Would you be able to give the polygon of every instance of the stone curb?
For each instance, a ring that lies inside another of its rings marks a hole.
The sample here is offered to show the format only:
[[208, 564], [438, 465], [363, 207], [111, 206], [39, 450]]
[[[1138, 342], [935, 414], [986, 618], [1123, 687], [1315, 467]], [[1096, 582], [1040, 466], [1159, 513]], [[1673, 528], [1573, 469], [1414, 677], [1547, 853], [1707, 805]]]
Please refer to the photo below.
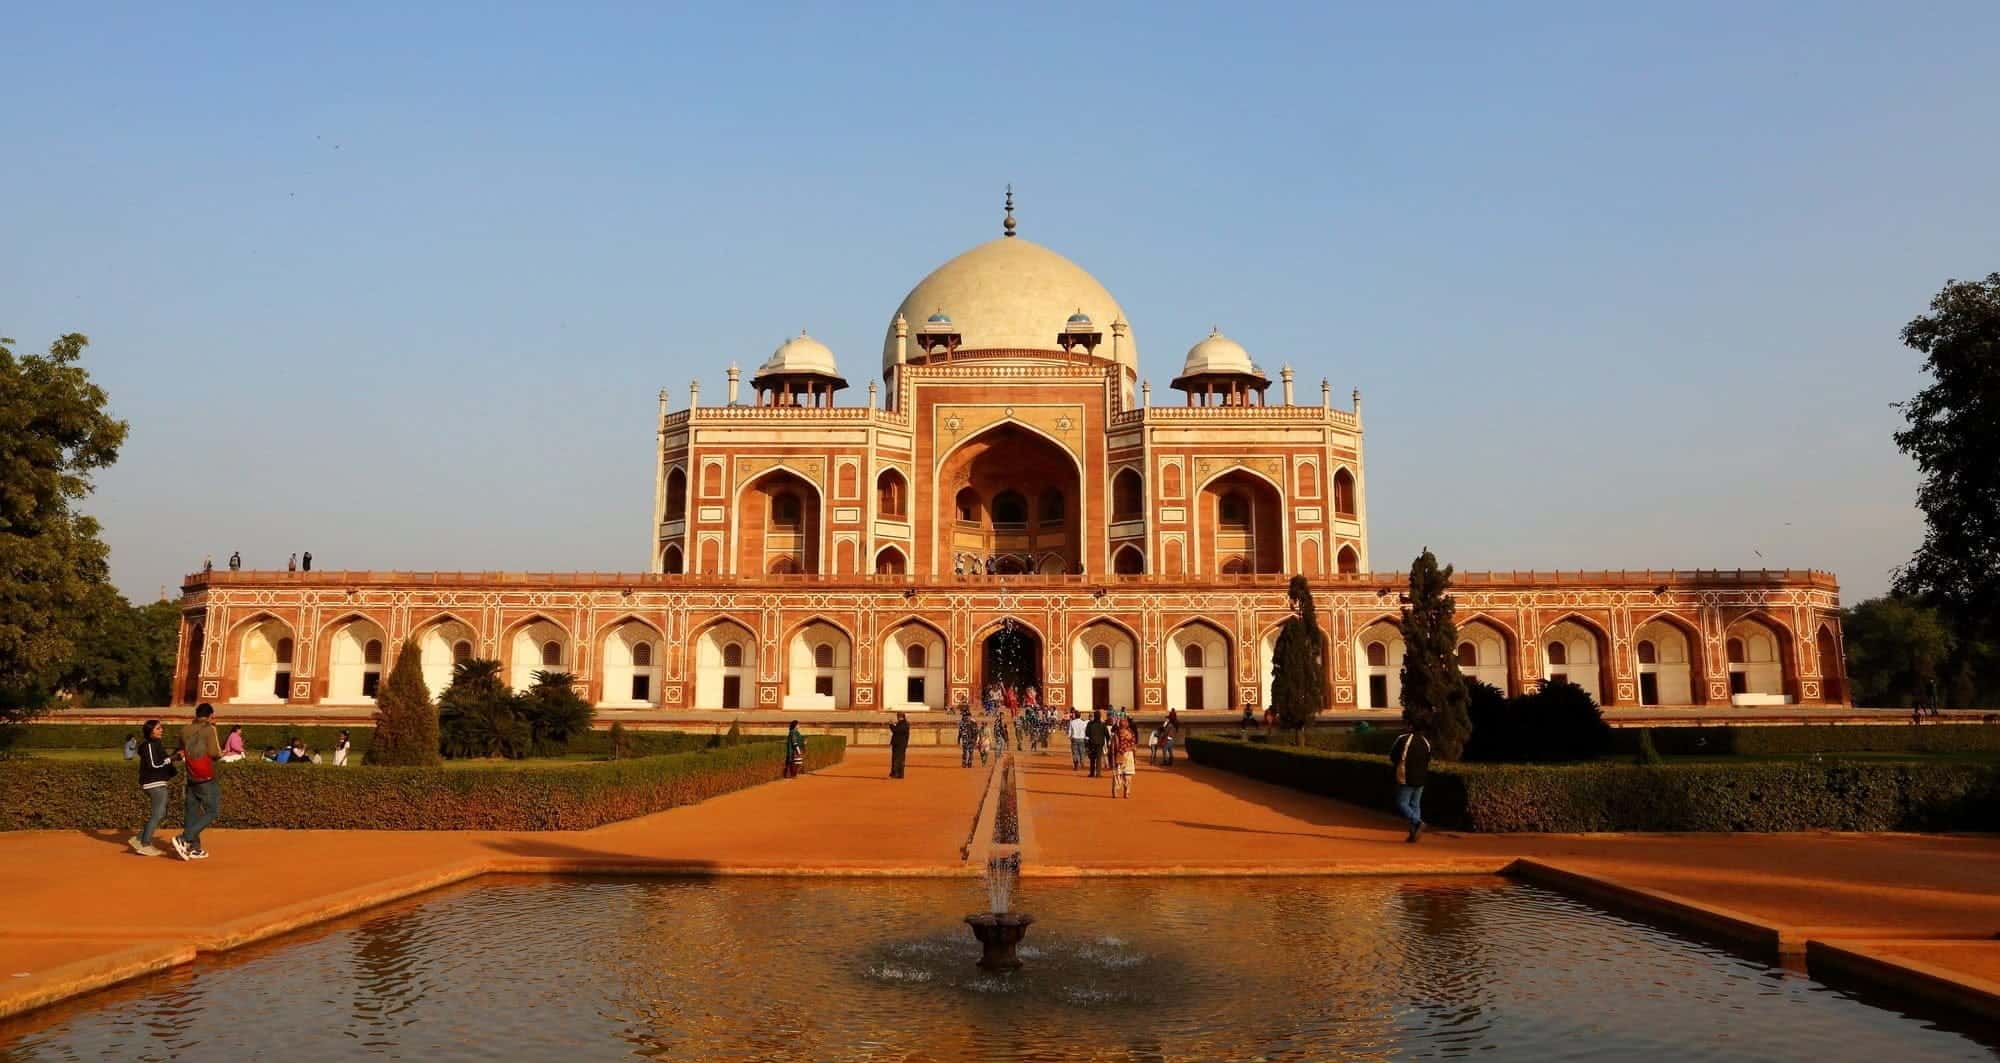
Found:
[[[1880, 953], [1902, 943], [1895, 940], [1850, 940], [1837, 943], [1815, 939], [1808, 941], [1805, 948], [1809, 973], [1824, 972], [1988, 1019], [2000, 1023], [2000, 983], [1917, 960]], [[1988, 938], [1973, 943], [1991, 945], [1995, 940]]]

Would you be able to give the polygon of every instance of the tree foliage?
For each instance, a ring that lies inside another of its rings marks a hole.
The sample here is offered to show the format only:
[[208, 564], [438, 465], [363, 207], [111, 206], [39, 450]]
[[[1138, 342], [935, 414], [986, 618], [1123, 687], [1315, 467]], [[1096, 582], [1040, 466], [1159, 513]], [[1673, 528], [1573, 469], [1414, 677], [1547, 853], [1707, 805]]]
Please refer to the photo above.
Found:
[[1330, 693], [1327, 678], [1326, 634], [1319, 624], [1309, 584], [1304, 576], [1295, 574], [1290, 581], [1287, 594], [1294, 614], [1284, 622], [1273, 649], [1271, 692], [1272, 708], [1285, 727], [1293, 728], [1302, 744], [1304, 729], [1318, 713], [1328, 707]]
[[538, 756], [560, 753], [571, 738], [589, 732], [595, 710], [574, 690], [575, 676], [568, 672], [536, 671], [533, 675], [533, 685], [519, 697], [517, 707], [529, 729], [531, 747]]
[[0, 339], [0, 724], [17, 722], [41, 710], [63, 679], [88, 628], [93, 599], [108, 582], [108, 550], [99, 538], [99, 524], [73, 508], [91, 490], [91, 474], [113, 463], [127, 432], [126, 424], [105, 414], [107, 397], [78, 363], [88, 338], [70, 333], [52, 343], [47, 355], [17, 356], [7, 345], [14, 341]]
[[1407, 603], [1401, 611], [1400, 627], [1405, 646], [1400, 679], [1404, 721], [1427, 732], [1437, 755], [1446, 760], [1459, 760], [1472, 733], [1466, 683], [1457, 663], [1458, 634], [1454, 619], [1455, 603], [1449, 592], [1452, 567], [1439, 568], [1434, 554], [1426, 548], [1411, 565]]
[[166, 705], [171, 699], [173, 675], [178, 646], [181, 607], [176, 601], [162, 599], [142, 606], [134, 606], [107, 583], [93, 586], [85, 611], [83, 632], [61, 674], [60, 687], [82, 704], [95, 707], [141, 707]]
[[1543, 680], [1533, 692], [1514, 698], [1505, 698], [1497, 688], [1478, 682], [1471, 717], [1474, 726], [1464, 755], [1467, 760], [1491, 762], [1554, 762], [1590, 760], [1610, 750], [1611, 730], [1593, 697], [1579, 685], [1562, 679]]
[[443, 756], [457, 758], [501, 757], [515, 759], [526, 757], [531, 747], [532, 733], [520, 713], [516, 696], [500, 678], [500, 661], [474, 658], [457, 663], [452, 681], [439, 700], [440, 743]]
[[1873, 707], [1910, 707], [1933, 692], [1954, 649], [1953, 636], [1937, 610], [1906, 596], [1892, 595], [1870, 599], [1844, 610], [1842, 622], [1846, 649], [1846, 667], [1854, 704]]
[[1991, 647], [2000, 641], [2000, 272], [1979, 281], [1949, 281], [1930, 303], [1930, 312], [1914, 319], [1901, 331], [1904, 344], [1923, 354], [1930, 384], [1901, 407], [1908, 424], [1894, 436], [1898, 446], [1916, 462], [1923, 477], [1916, 502], [1926, 516], [1926, 535], [1916, 554], [1898, 573], [1896, 589], [1937, 607], [1958, 640], [1947, 680], [1961, 704], [2000, 692], [2000, 663]]
[[414, 640], [405, 639], [390, 674], [377, 694], [377, 709], [374, 719], [375, 730], [364, 763], [373, 766], [436, 766], [440, 761], [440, 722], [423, 677], [420, 653]]

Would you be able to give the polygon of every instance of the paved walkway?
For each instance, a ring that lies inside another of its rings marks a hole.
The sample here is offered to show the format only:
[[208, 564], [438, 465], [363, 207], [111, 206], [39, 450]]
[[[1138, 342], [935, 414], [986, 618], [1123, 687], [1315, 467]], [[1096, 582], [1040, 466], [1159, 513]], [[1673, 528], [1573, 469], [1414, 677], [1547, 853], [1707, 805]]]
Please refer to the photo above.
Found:
[[[678, 873], [886, 875], [977, 873], [961, 856], [986, 787], [987, 772], [959, 768], [955, 752], [916, 750], [906, 781], [888, 781], [884, 752], [851, 749], [846, 762], [796, 781], [768, 784], [692, 806], [584, 832], [210, 831], [206, 840], [216, 857], [196, 864], [132, 856], [121, 832], [0, 832], [0, 1006], [0, 1016], [191, 959], [196, 949], [222, 950], [489, 871], [591, 870]], [[1513, 872], [1786, 951], [1819, 942], [1905, 970], [1927, 970], [2000, 999], [2000, 838], [1950, 835], [1435, 835], [1408, 846], [1399, 823], [1386, 815], [1187, 764], [1159, 770], [1142, 764], [1133, 800], [1110, 799], [1108, 781], [1071, 773], [1066, 750], [1019, 757], [1026, 874], [1269, 874]]]

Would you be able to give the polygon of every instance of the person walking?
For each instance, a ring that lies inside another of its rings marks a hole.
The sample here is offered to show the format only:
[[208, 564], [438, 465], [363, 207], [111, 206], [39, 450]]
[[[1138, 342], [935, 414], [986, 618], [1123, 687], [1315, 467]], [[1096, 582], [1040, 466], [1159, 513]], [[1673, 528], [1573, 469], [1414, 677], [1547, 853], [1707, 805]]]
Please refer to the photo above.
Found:
[[992, 748], [992, 727], [998, 727], [997, 719], [992, 726], [981, 724], [976, 726], [976, 743], [978, 755], [981, 766], [987, 765], [990, 752]]
[[346, 766], [351, 748], [351, 738], [348, 730], [343, 729], [338, 732], [333, 748], [333, 757], [332, 762], [334, 766]]
[[901, 779], [905, 777], [905, 765], [910, 736], [910, 725], [905, 712], [897, 712], [895, 721], [890, 730], [890, 739], [891, 761], [889, 777], [893, 779]]
[[1432, 746], [1420, 726], [1395, 739], [1390, 754], [1396, 785], [1395, 805], [1409, 823], [1406, 842], [1416, 843], [1422, 830], [1421, 797], [1426, 781]]
[[961, 705], [958, 733], [958, 741], [961, 748], [962, 760], [962, 767], [971, 767], [978, 742], [978, 727], [972, 719], [969, 705]]
[[1088, 777], [1100, 777], [1103, 756], [1110, 734], [1108, 727], [1103, 718], [1102, 710], [1093, 708], [1090, 720], [1085, 729], [1086, 748], [1089, 764]]
[[1113, 731], [1111, 743], [1112, 798], [1122, 796], [1130, 798], [1133, 778], [1136, 774], [1136, 731], [1133, 723], [1129, 717], [1121, 717]]
[[153, 845], [154, 834], [165, 817], [172, 781], [176, 773], [171, 755], [167, 752], [163, 738], [163, 724], [157, 719], [148, 719], [143, 726], [138, 769], [140, 788], [150, 807], [149, 817], [140, 831], [128, 843], [135, 852], [144, 856], [161, 856], [163, 851]]
[[800, 730], [798, 722], [794, 720], [790, 724], [786, 739], [786, 753], [784, 777], [788, 779], [797, 777], [802, 771], [805, 749], [805, 738]]
[[1174, 762], [1174, 745], [1180, 730], [1180, 723], [1176, 710], [1170, 708], [1167, 716], [1161, 728], [1161, 740], [1164, 766], [1172, 766]]
[[187, 779], [184, 791], [184, 821], [181, 833], [169, 842], [177, 856], [183, 860], [207, 859], [209, 855], [201, 843], [202, 832], [220, 816], [220, 791], [217, 768], [221, 747], [212, 719], [215, 709], [206, 701], [196, 707], [193, 722], [183, 727], [179, 737], [179, 757], [187, 768]]
[[1067, 731], [1071, 746], [1073, 771], [1079, 771], [1084, 768], [1086, 756], [1087, 723], [1077, 710], [1071, 708], [1067, 725]]
[[1256, 727], [1257, 721], [1252, 706], [1245, 704], [1239, 723], [1239, 739], [1247, 742], [1252, 729]]

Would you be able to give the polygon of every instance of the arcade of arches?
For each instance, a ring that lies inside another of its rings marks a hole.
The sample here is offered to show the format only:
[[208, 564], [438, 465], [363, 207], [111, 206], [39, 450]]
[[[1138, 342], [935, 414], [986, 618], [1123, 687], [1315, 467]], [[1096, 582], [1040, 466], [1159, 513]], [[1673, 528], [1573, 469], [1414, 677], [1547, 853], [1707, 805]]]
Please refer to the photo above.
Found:
[[[506, 682], [524, 688], [538, 672], [564, 672], [606, 710], [931, 710], [972, 698], [989, 675], [1033, 676], [1048, 704], [1230, 713], [1268, 700], [1270, 641], [1286, 614], [1285, 581], [1294, 572], [1312, 580], [1327, 624], [1334, 711], [1395, 711], [1401, 646], [1390, 617], [1405, 579], [1371, 555], [1362, 398], [1326, 380], [1300, 382], [1281, 356], [1213, 329], [1172, 360], [1088, 270], [1010, 228], [939, 265], [878, 316], [883, 344], [858, 360], [802, 333], [785, 340], [749, 374], [728, 373], [725, 392], [659, 394], [649, 481], [632, 488], [655, 499], [640, 572], [199, 572], [184, 580], [175, 695], [183, 702], [365, 706], [411, 641], [433, 694], [467, 658], [499, 660]], [[1514, 693], [1551, 675], [1567, 676], [1610, 705], [1839, 703], [1844, 693], [1838, 582], [1825, 571], [1458, 572], [1461, 668]], [[1189, 401], [1166, 402], [1161, 383]]]

